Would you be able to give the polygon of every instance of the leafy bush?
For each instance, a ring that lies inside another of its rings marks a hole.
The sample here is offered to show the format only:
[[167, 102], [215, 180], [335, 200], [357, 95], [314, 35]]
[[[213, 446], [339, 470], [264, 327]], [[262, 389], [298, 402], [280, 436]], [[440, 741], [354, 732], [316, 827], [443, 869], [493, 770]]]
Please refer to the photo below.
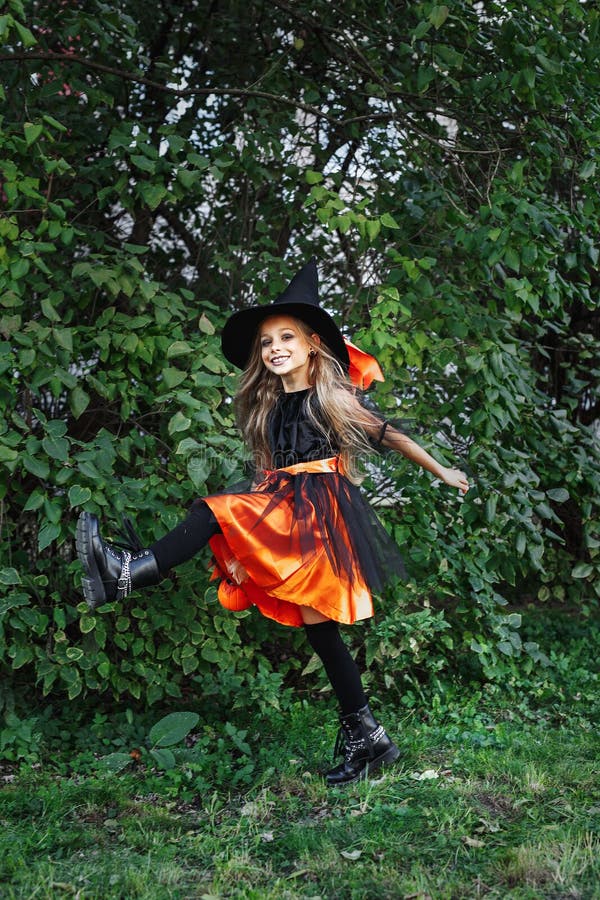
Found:
[[[258, 707], [281, 704], [306, 660], [299, 638], [255, 618], [220, 613], [202, 561], [190, 563], [154, 593], [89, 614], [80, 602], [78, 565], [73, 556], [74, 521], [83, 506], [115, 524], [127, 511], [148, 543], [175, 524], [192, 498], [244, 477], [244, 455], [228, 403], [236, 381], [220, 355], [218, 333], [227, 315], [240, 304], [277, 293], [301, 261], [314, 251], [322, 261], [324, 299], [359, 343], [377, 354], [389, 378], [376, 395], [382, 410], [411, 420], [415, 432], [441, 459], [467, 466], [476, 485], [462, 503], [400, 460], [385, 471], [392, 503], [380, 511], [406, 556], [410, 584], [381, 601], [379, 619], [364, 637], [366, 657], [392, 689], [452, 666], [503, 679], [524, 649], [534, 661], [543, 650], [519, 636], [519, 614], [507, 605], [526, 597], [592, 609], [600, 592], [598, 540], [596, 361], [599, 205], [595, 174], [598, 13], [575, 2], [492, 5], [486, 13], [465, 0], [452, 8], [410, 3], [400, 18], [394, 4], [356, 4], [351, 43], [343, 11], [325, 1], [311, 7], [311, 26], [294, 9], [270, 8], [258, 21], [250, 7], [211, 31], [211, 94], [173, 92], [184, 71], [206, 71], [202, 10], [196, 28], [183, 28], [176, 10], [148, 11], [132, 2], [113, 12], [97, 2], [29, 10], [15, 0], [1, 18], [6, 112], [1, 131], [0, 306], [0, 502], [0, 655], [5, 695], [24, 686], [73, 699], [87, 692], [157, 702], [195, 692], [208, 703]], [[322, 54], [319, 39], [281, 40], [324, 22], [331, 52]], [[239, 39], [248, 50], [243, 60], [233, 50]], [[369, 488], [380, 500], [382, 479]]]

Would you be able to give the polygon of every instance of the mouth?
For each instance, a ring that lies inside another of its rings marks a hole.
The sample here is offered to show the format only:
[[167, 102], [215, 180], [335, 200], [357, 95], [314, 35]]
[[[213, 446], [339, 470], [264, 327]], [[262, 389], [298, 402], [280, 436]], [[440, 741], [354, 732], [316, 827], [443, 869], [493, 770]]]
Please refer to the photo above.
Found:
[[277, 357], [273, 357], [270, 361], [272, 366], [278, 366], [283, 364], [290, 358], [288, 357], [283, 356], [279, 356]]

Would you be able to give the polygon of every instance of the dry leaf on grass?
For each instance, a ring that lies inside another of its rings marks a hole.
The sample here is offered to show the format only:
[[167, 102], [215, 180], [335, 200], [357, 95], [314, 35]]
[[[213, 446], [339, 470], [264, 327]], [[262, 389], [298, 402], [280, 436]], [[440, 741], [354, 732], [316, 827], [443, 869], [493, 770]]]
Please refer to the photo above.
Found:
[[472, 838], [468, 836], [464, 836], [462, 839], [465, 844], [470, 847], [477, 848], [481, 848], [485, 847], [485, 843], [478, 839]]
[[349, 851], [343, 850], [339, 853], [346, 859], [352, 861], [359, 859], [362, 854], [362, 850], [353, 850]]
[[415, 780], [423, 780], [436, 779], [440, 777], [437, 771], [432, 769], [428, 769], [420, 773], [416, 772], [412, 773], [410, 777]]

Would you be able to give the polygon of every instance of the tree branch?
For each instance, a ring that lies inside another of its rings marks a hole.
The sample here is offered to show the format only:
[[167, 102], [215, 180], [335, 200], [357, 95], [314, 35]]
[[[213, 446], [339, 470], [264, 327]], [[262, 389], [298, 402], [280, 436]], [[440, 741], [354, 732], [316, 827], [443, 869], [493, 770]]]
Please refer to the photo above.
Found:
[[51, 51], [37, 51], [0, 54], [0, 63], [8, 62], [36, 60], [57, 61], [67, 64], [75, 63], [91, 70], [113, 75], [122, 79], [141, 84], [156, 90], [168, 93], [178, 97], [190, 97], [198, 95], [206, 95], [241, 97], [256, 97], [300, 109], [334, 124], [345, 124], [316, 106], [276, 94], [252, 88], [220, 88], [216, 87], [196, 88], [179, 88], [162, 84], [147, 78], [138, 72], [130, 72], [69, 53], [59, 53]]
[[[349, 125], [365, 123], [388, 122], [397, 119], [398, 110], [362, 114], [341, 119], [331, 115], [320, 108], [302, 101], [250, 87], [242, 88], [227, 87], [181, 88], [162, 84], [147, 78], [138, 72], [130, 72], [69, 53], [59, 53], [51, 51], [36, 51], [0, 54], [0, 63], [33, 60], [55, 61], [78, 64], [93, 71], [101, 72], [178, 97], [211, 96], [252, 97], [266, 100], [306, 112], [335, 126], [343, 128]], [[473, 150], [465, 148], [451, 148], [417, 126], [407, 116], [402, 116], [403, 127], [411, 131], [447, 152], [451, 152], [456, 155], [468, 154], [495, 155], [499, 150]], [[390, 99], [400, 99], [399, 92], [395, 92], [390, 95]]]

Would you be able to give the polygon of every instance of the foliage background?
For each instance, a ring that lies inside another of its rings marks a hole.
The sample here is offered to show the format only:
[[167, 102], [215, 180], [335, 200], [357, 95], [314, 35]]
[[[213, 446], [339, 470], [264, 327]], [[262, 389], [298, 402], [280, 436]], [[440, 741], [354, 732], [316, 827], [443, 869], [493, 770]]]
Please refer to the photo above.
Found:
[[81, 605], [73, 543], [75, 519], [83, 507], [115, 521], [128, 512], [148, 543], [176, 523], [193, 496], [219, 489], [243, 474], [244, 453], [233, 423], [230, 401], [236, 379], [220, 355], [218, 330], [234, 308], [274, 296], [312, 252], [319, 258], [323, 299], [352, 338], [379, 357], [388, 379], [373, 395], [380, 408], [409, 420], [423, 443], [441, 459], [468, 467], [476, 486], [462, 502], [399, 459], [380, 460], [381, 475], [366, 484], [405, 555], [411, 580], [381, 602], [376, 621], [351, 633], [371, 672], [372, 685], [411, 705], [425, 675], [449, 672], [501, 679], [546, 661], [542, 646], [520, 640], [519, 627], [523, 604], [565, 605], [584, 617], [596, 608], [600, 590], [598, 541], [598, 256], [599, 12], [588, 2], [419, 3], [365, 2], [172, 2], [150, 7], [135, 0], [49, 3], [10, 0], [0, 7], [2, 91], [0, 249], [0, 494], [0, 652], [4, 704], [10, 710], [20, 689], [73, 698], [90, 691], [149, 701], [201, 693], [206, 704], [275, 705], [315, 683], [300, 636], [258, 619], [221, 613], [202, 562], [193, 561], [162, 587], [127, 607], [113, 603], [90, 616]]

